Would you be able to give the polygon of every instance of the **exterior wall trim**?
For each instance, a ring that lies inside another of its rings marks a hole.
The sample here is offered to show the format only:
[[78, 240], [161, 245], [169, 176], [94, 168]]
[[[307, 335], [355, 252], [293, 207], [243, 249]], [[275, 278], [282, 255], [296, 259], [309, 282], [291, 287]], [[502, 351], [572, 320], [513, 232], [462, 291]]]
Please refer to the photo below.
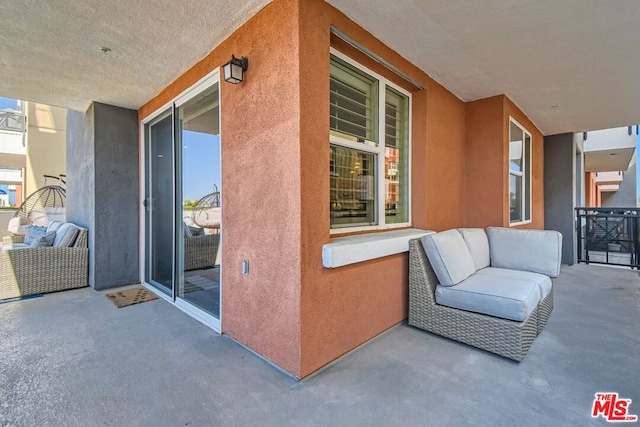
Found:
[[322, 250], [323, 266], [326, 268], [335, 268], [371, 260], [401, 253], [408, 252], [410, 239], [420, 238], [426, 235], [434, 233], [433, 231], [417, 229], [405, 229], [379, 233], [358, 235], [336, 238], [329, 243], [324, 245]]

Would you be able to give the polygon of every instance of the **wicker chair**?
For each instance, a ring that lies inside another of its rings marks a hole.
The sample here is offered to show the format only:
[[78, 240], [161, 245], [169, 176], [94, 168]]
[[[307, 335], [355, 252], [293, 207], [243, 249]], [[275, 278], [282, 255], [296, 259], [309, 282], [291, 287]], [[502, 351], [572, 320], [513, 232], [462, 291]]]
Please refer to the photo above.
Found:
[[[87, 229], [81, 229], [72, 247], [60, 247], [26, 248], [0, 251], [0, 300], [51, 292], [88, 286], [88, 258]], [[3, 244], [19, 243], [23, 240], [24, 236], [3, 237]]]
[[408, 321], [410, 325], [502, 356], [519, 362], [523, 360], [535, 338], [542, 330], [553, 309], [553, 289], [531, 314], [528, 318], [521, 322], [504, 319], [436, 304], [435, 291], [438, 280], [428, 260], [420, 239], [414, 239], [410, 241], [409, 288], [409, 310]]
[[220, 238], [220, 234], [206, 234], [208, 235], [203, 235], [188, 237], [184, 237], [184, 271], [208, 268], [215, 266], [219, 243]]

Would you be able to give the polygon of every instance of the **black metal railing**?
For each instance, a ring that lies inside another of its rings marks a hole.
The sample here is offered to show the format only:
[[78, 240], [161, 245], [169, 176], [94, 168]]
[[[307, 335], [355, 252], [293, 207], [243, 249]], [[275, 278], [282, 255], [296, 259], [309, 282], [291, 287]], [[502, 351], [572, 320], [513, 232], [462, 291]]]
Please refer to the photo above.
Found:
[[594, 208], [580, 207], [575, 209], [576, 215], [577, 243], [577, 254], [578, 262], [627, 266], [633, 268], [640, 268], [640, 261], [637, 257], [640, 253], [640, 208]]

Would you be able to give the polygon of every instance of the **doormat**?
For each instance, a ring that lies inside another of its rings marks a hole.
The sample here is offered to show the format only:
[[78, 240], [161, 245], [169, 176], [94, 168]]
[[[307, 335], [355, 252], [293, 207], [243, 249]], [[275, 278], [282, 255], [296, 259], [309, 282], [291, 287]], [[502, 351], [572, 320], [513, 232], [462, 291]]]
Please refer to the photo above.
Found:
[[141, 287], [123, 291], [106, 294], [106, 295], [117, 308], [121, 308], [157, 299], [157, 297], [151, 292]]

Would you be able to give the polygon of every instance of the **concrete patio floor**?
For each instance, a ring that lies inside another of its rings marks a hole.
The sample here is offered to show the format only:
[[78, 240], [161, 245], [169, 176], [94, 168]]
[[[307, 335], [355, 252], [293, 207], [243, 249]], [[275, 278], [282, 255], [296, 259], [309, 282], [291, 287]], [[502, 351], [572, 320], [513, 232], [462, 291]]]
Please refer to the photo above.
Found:
[[589, 417], [595, 392], [618, 392], [621, 397], [633, 399], [629, 413], [640, 415], [640, 281], [637, 271], [580, 265], [563, 268], [561, 276], [555, 283], [555, 309], [544, 331], [536, 340], [521, 364], [400, 324], [310, 378], [297, 383], [227, 337], [218, 335], [161, 299], [117, 310], [102, 292], [84, 289], [46, 295], [41, 298], [0, 304], [0, 425], [55, 426], [123, 425], [132, 426], [390, 426], [440, 425], [445, 426], [564, 426], [606, 425], [606, 421]]

